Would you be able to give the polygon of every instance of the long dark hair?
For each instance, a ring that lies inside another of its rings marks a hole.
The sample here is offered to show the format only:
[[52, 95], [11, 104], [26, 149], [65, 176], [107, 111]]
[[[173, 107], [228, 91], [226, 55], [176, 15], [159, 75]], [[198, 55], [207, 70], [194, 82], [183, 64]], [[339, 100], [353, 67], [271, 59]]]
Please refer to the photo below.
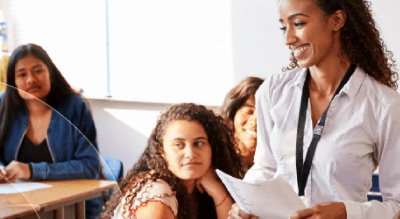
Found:
[[[168, 183], [175, 192], [179, 207], [178, 210], [178, 218], [187, 218], [190, 213], [188, 206], [188, 198], [186, 189], [181, 180], [169, 171], [167, 163], [162, 155], [163, 151], [163, 140], [164, 134], [170, 122], [178, 120], [195, 121], [202, 125], [208, 137], [209, 142], [212, 148], [212, 166], [240, 179], [243, 175], [240, 158], [236, 151], [236, 146], [233, 134], [229, 128], [223, 123], [223, 119], [212, 111], [201, 105], [197, 105], [192, 103], [177, 104], [172, 106], [158, 118], [156, 126], [153, 130], [148, 140], [148, 145], [136, 164], [128, 171], [127, 175], [119, 184], [120, 191], [115, 191], [110, 199], [106, 204], [105, 211], [102, 213], [101, 218], [110, 218], [115, 208], [124, 196], [130, 209], [129, 204], [147, 181], [154, 181], [157, 179], [161, 179]], [[213, 212], [212, 209], [203, 209], [204, 213]], [[209, 203], [208, 206], [214, 207], [214, 203]], [[135, 192], [129, 193], [128, 192], [135, 188]]]
[[[394, 89], [398, 88], [397, 81], [399, 76], [396, 67], [396, 63], [393, 57], [393, 53], [388, 50], [381, 37], [375, 21], [372, 16], [371, 7], [371, 2], [366, 0], [313, 0], [325, 13], [328, 16], [333, 14], [338, 10], [343, 10], [347, 16], [346, 23], [340, 31], [341, 51], [348, 56], [351, 62], [359, 66], [368, 74], [373, 77], [377, 81]], [[292, 52], [291, 62], [286, 69], [290, 70], [298, 66]]]
[[40, 60], [43, 61], [49, 70], [51, 85], [51, 89], [46, 99], [46, 103], [53, 107], [56, 107], [58, 103], [64, 100], [69, 95], [78, 93], [72, 89], [68, 82], [65, 79], [45, 50], [41, 46], [34, 44], [28, 44], [19, 46], [15, 49], [10, 57], [7, 68], [7, 86], [4, 92], [4, 96], [0, 108], [0, 143], [4, 140], [7, 135], [7, 131], [10, 125], [12, 115], [15, 111], [22, 110], [26, 108], [24, 101], [20, 96], [16, 87], [15, 80], [15, 66], [18, 61], [26, 56], [31, 55]]
[[233, 122], [237, 111], [241, 108], [250, 97], [254, 96], [256, 92], [260, 86], [264, 81], [263, 79], [256, 77], [248, 77], [242, 81], [234, 87], [227, 93], [225, 97], [222, 105], [220, 109], [221, 116], [223, 117], [227, 125], [234, 131], [234, 127]]

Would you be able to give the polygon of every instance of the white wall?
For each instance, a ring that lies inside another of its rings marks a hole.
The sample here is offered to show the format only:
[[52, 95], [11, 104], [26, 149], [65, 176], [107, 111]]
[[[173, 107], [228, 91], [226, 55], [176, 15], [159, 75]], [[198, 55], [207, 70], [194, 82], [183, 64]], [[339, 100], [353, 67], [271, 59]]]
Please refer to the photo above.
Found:
[[[157, 0], [157, 5], [166, 4], [165, 7], [157, 7], [158, 13], [135, 10], [138, 6], [124, 10], [116, 8], [116, 3], [123, 2], [138, 5], [141, 1], [118, 0], [111, 1], [110, 24], [115, 24], [115, 29], [111, 29], [111, 41], [114, 46], [111, 53], [123, 53], [128, 59], [111, 60], [113, 70], [127, 75], [142, 74], [137, 77], [147, 78], [148, 83], [134, 84], [132, 79], [123, 76], [111, 80], [112, 86], [118, 87], [118, 83], [126, 83], [125, 87], [133, 87], [120, 90], [120, 96], [134, 92], [140, 101], [145, 101], [149, 93], [144, 88], [151, 89], [153, 103], [129, 101], [90, 99], [97, 128], [100, 150], [103, 154], [113, 156], [122, 160], [126, 171], [134, 164], [146, 145], [146, 141], [155, 123], [160, 111], [170, 105], [159, 102], [176, 102], [192, 100], [214, 105], [222, 103], [223, 95], [235, 84], [247, 76], [258, 76], [264, 78], [278, 71], [289, 62], [289, 51], [283, 43], [278, 21], [277, 0], [252, 0], [196, 1], [165, 1]], [[66, 60], [72, 60], [64, 64], [57, 64], [65, 74], [75, 71], [78, 72], [79, 78], [66, 77], [73, 85], [89, 81], [94, 84], [101, 84], [101, 91], [95, 90], [100, 96], [104, 96], [105, 85], [104, 78], [105, 58], [103, 53], [91, 50], [86, 53], [84, 49], [95, 42], [82, 37], [92, 33], [98, 42], [105, 42], [103, 13], [104, 1], [93, 0], [65, 2], [61, 5], [49, 0], [32, 1], [28, 0], [0, 0], [0, 8], [6, 9], [13, 5], [17, 8], [25, 7], [32, 8], [27, 15], [17, 10], [12, 12], [19, 16], [29, 16], [33, 23], [28, 25], [30, 32], [35, 34], [35, 39], [46, 48], [52, 46], [56, 49], [49, 51], [56, 64]], [[377, 23], [381, 28], [383, 37], [389, 49], [393, 51], [395, 58], [400, 58], [400, 31], [396, 31], [397, 25], [396, 15], [400, 8], [400, 2], [396, 0], [371, 0]], [[59, 25], [47, 26], [43, 24], [51, 17], [57, 17], [53, 10], [49, 10], [50, 5], [53, 9], [63, 7], [68, 15], [86, 15], [85, 7], [91, 8], [91, 16], [84, 20], [67, 20]], [[181, 43], [191, 47], [179, 46], [180, 51], [176, 56], [177, 62], [166, 63], [155, 60], [161, 54], [156, 54], [158, 48], [165, 58], [174, 47], [167, 42]], [[159, 71], [161, 77], [149, 77], [144, 70], [133, 70], [129, 68], [121, 68], [121, 61], [136, 67], [140, 65], [153, 67], [154, 72]], [[141, 46], [145, 48], [151, 47], [154, 54], [135, 53], [135, 60], [145, 59], [140, 63], [131, 63], [133, 51]], [[174, 38], [174, 31], [147, 29], [159, 24], [160, 20], [162, 25], [177, 29], [183, 38]], [[122, 44], [119, 49], [117, 42], [139, 36], [139, 41], [126, 47]], [[194, 49], [200, 51], [205, 50], [209, 56], [196, 56], [192, 59], [185, 54]], [[118, 21], [129, 15], [130, 26], [118, 26]], [[80, 63], [88, 63], [92, 58], [96, 60], [94, 65], [86, 65], [84, 69], [75, 67]], [[179, 13], [169, 17], [169, 11], [162, 8], [182, 9]], [[175, 75], [174, 83], [164, 83], [170, 73]], [[55, 41], [47, 42], [39, 34], [51, 35]], [[193, 39], [200, 36], [208, 39], [204, 45]], [[213, 62], [204, 63], [204, 58], [216, 61], [215, 67], [210, 67]], [[77, 55], [83, 55], [83, 59], [72, 55], [64, 56], [75, 50]], [[204, 77], [203, 72], [211, 73], [216, 77]], [[217, 24], [210, 20], [210, 13], [217, 19]], [[114, 32], [121, 27], [126, 35]], [[162, 96], [166, 94], [180, 94], [166, 98]], [[164, 72], [160, 63], [170, 68]], [[67, 40], [58, 39], [64, 35], [70, 36]], [[150, 21], [150, 23], [142, 27], [140, 22]], [[14, 26], [10, 25], [10, 37], [14, 31]], [[188, 28], [191, 32], [183, 32], [180, 28]], [[147, 20], [134, 17], [141, 14]], [[153, 43], [143, 42], [150, 37]], [[183, 78], [187, 81], [183, 85], [179, 78]], [[5, 11], [6, 18], [10, 16], [10, 11]], [[167, 26], [175, 21], [181, 24]], [[184, 65], [179, 66], [179, 59], [183, 60]], [[146, 7], [152, 7], [151, 3], [145, 2]], [[21, 41], [31, 41], [31, 36]], [[165, 40], [159, 43], [157, 36]], [[220, 47], [217, 50], [206, 46]], [[191, 89], [197, 89], [196, 92], [187, 92]], [[174, 74], [175, 70], [179, 70], [180, 74]], [[121, 15], [121, 19], [116, 19], [117, 15]], [[95, 9], [89, 4], [96, 4]], [[141, 32], [134, 32], [141, 27]], [[210, 31], [209, 35], [201, 32]], [[59, 34], [66, 30], [67, 34]], [[9, 43], [13, 44], [12, 36]], [[74, 5], [81, 5], [76, 9]], [[194, 28], [194, 24], [201, 28]]]
[[[283, 45], [282, 36], [279, 26], [276, 1], [254, 0], [232, 0], [232, 29], [233, 75], [234, 82], [237, 83], [245, 77], [250, 76], [258, 76], [264, 78], [273, 73], [280, 72], [282, 67], [286, 65], [289, 61], [289, 52], [286, 46]], [[159, 112], [167, 108], [169, 104], [137, 102], [102, 100], [90, 99], [94, 112], [94, 117], [98, 131], [98, 137], [100, 150], [103, 154], [117, 157], [122, 160], [126, 171], [131, 168], [145, 148], [147, 139], [151, 131], [155, 124]], [[395, 57], [399, 57], [400, 53], [400, 32], [393, 29], [398, 26], [395, 19], [397, 11], [400, 9], [400, 3], [395, 0], [388, 0], [382, 1], [376, 0], [372, 0], [374, 12], [379, 26], [381, 27], [383, 37], [389, 49], [393, 51]], [[204, 87], [209, 91], [215, 89], [222, 89], [217, 87]], [[229, 89], [223, 87], [225, 94]], [[216, 110], [216, 105], [212, 107]]]
[[[152, 130], [155, 126], [157, 118], [161, 112], [166, 110], [171, 104], [167, 104], [143, 102], [139, 102], [99, 99], [89, 99], [92, 109], [97, 131], [99, 151], [103, 155], [111, 156], [119, 159], [123, 162], [125, 174], [135, 163], [147, 145], [147, 140], [150, 135]], [[215, 110], [218, 108], [214, 106], [207, 106], [211, 109]]]
[[165, 110], [170, 105], [162, 104], [157, 104], [140, 102], [118, 101], [99, 99], [89, 99], [93, 111], [93, 115], [97, 129], [99, 150], [101, 154], [119, 158], [123, 163], [125, 172], [132, 167], [146, 147], [147, 139], [155, 125], [157, 117], [161, 111]]

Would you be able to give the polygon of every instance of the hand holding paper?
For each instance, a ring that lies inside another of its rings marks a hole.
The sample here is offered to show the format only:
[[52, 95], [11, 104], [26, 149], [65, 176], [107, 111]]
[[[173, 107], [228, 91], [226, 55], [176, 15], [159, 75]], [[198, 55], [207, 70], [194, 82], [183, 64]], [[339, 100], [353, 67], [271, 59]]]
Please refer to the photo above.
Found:
[[231, 176], [217, 169], [216, 171], [218, 175], [240, 208], [246, 212], [261, 218], [287, 219], [289, 215], [306, 207], [302, 201], [293, 190], [287, 181], [281, 176], [279, 176], [267, 181], [259, 183], [249, 183]]

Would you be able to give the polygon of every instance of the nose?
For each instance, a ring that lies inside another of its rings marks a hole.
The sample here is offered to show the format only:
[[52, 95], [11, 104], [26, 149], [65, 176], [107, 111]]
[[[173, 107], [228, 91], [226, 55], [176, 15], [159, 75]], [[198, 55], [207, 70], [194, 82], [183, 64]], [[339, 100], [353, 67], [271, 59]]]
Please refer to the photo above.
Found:
[[257, 125], [257, 120], [256, 113], [254, 113], [249, 117], [248, 122], [252, 127], [256, 127]]
[[30, 73], [28, 73], [27, 80], [27, 84], [34, 84], [32, 83], [36, 82], [36, 76], [35, 78], [34, 74]]
[[284, 40], [286, 45], [290, 47], [291, 45], [297, 41], [297, 38], [293, 29], [292, 31], [292, 28], [288, 27], [287, 28], [284, 35]]
[[187, 145], [184, 150], [184, 154], [186, 158], [191, 158], [195, 157], [196, 152], [195, 151], [193, 145]]

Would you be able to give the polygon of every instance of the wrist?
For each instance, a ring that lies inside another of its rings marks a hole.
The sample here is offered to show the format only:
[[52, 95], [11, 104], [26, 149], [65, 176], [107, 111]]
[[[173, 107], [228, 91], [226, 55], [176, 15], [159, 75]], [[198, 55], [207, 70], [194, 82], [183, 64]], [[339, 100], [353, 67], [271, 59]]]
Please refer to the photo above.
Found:
[[217, 202], [213, 202], [215, 203], [215, 207], [219, 207], [220, 206], [227, 200], [229, 195], [228, 192], [226, 192], [224, 197], [221, 201]]
[[29, 170], [29, 174], [28, 179], [32, 179], [32, 174], [33, 176], [32, 172], [32, 168], [33, 170], [32, 165], [31, 163], [28, 163]]

